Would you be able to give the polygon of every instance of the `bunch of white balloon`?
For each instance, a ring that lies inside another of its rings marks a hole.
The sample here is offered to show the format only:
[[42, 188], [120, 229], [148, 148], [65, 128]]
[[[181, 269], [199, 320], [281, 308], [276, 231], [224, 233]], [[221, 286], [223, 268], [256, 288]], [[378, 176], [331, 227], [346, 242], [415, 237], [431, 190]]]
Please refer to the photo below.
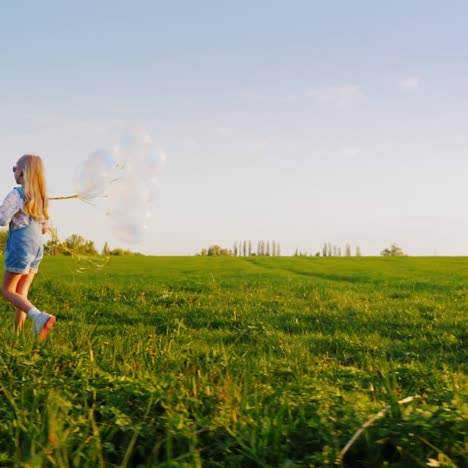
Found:
[[148, 132], [142, 128], [123, 137], [120, 144], [112, 150], [99, 150], [91, 154], [81, 165], [75, 181], [76, 185], [76, 193], [73, 197], [89, 202], [100, 199], [111, 222], [113, 231], [120, 240], [129, 243], [137, 243], [141, 241], [149, 219], [151, 215], [151, 204], [159, 187], [159, 179], [160, 171], [166, 160], [166, 153], [154, 144]]

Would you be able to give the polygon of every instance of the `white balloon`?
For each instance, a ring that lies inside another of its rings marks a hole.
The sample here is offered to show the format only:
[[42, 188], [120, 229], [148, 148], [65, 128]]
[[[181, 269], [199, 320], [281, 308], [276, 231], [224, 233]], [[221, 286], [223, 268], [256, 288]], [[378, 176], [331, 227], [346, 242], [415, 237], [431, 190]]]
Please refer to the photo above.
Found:
[[91, 168], [109, 175], [116, 169], [117, 165], [114, 155], [111, 151], [105, 150], [98, 150], [90, 155], [87, 161], [87, 166]]
[[99, 150], [90, 155], [86, 161], [80, 166], [75, 182], [77, 192], [83, 199], [91, 199], [105, 194], [112, 179], [115, 175], [116, 169], [116, 162], [111, 151]]
[[111, 208], [116, 208], [120, 211], [123, 210], [127, 210], [130, 212], [141, 210], [148, 202], [150, 198], [150, 190], [147, 184], [134, 175], [124, 175], [112, 182], [109, 195]]
[[147, 130], [143, 128], [139, 128], [125, 134], [121, 139], [120, 145], [118, 146], [117, 155], [120, 164], [124, 167], [126, 172], [137, 172], [141, 166], [146, 156], [152, 148], [152, 140]]
[[153, 178], [148, 181], [147, 180], [147, 185], [149, 192], [149, 197], [148, 202], [150, 203], [154, 201], [156, 197], [156, 195], [160, 187], [159, 179], [157, 178]]
[[101, 172], [93, 171], [86, 168], [82, 168], [75, 180], [76, 191], [81, 198], [90, 199], [99, 196], [103, 195], [108, 187], [108, 180], [105, 174]]
[[166, 160], [166, 155], [162, 149], [155, 146], [148, 132], [143, 127], [123, 135], [119, 145], [110, 150], [98, 150], [91, 154], [81, 166], [75, 181], [77, 192], [81, 198], [89, 200], [100, 197], [100, 202], [108, 215], [114, 231], [118, 238], [129, 243], [137, 243], [142, 240], [146, 224], [151, 216], [150, 204], [154, 199], [159, 187], [159, 173]]

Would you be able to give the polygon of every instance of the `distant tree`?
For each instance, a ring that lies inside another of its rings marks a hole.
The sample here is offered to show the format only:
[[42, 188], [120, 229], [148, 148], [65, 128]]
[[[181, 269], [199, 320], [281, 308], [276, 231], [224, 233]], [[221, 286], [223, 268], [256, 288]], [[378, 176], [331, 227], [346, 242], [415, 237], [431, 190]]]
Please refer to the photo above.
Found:
[[89, 255], [99, 255], [94, 245], [94, 241], [85, 240], [82, 236], [75, 234], [70, 235], [65, 241], [65, 245], [67, 250], [63, 253], [66, 255], [78, 254]]
[[3, 255], [5, 251], [5, 248], [8, 236], [8, 231], [6, 230], [1, 230], [0, 233], [0, 254]]
[[259, 243], [259, 248], [257, 254], [260, 256], [264, 256], [265, 254], [265, 245], [263, 240], [262, 239]]
[[139, 256], [144, 255], [138, 252], [134, 252], [130, 250], [126, 249], [119, 248], [115, 248], [110, 251], [110, 255], [113, 256]]
[[345, 247], [345, 255], [346, 257], [350, 257], [351, 255], [351, 246], [348, 242]]
[[340, 246], [338, 249], [338, 256], [342, 257], [340, 256], [342, 256], [342, 251]]
[[356, 251], [355, 253], [356, 257], [361, 257], [362, 255], [361, 250], [359, 246], [356, 246]]
[[294, 256], [299, 256], [299, 252], [297, 247], [295, 250]]
[[322, 256], [326, 257], [327, 255], [327, 245], [325, 242], [322, 249]]
[[53, 238], [44, 243], [44, 255], [54, 256], [59, 255], [63, 255], [64, 251], [62, 244], [59, 239], [54, 236]]
[[101, 254], [105, 256], [111, 255], [110, 254], [110, 248], [108, 242], [106, 241], [103, 246]]
[[236, 256], [238, 255], [238, 251], [237, 242], [234, 242], [233, 251], [233, 255]]
[[98, 255], [98, 252], [95, 246], [95, 245], [94, 241], [88, 240], [89, 241], [85, 241], [83, 248], [83, 253], [86, 255]]
[[[64, 243], [66, 248], [71, 251], [78, 253], [82, 250], [86, 241], [85, 240], [82, 236], [75, 234], [73, 234], [67, 238]], [[71, 252], [67, 251], [63, 253], [66, 255], [71, 255]]]
[[316, 257], [319, 257], [320, 256], [320, 252], [318, 250], [315, 254]]
[[132, 251], [128, 249], [117, 248], [112, 250], [111, 251], [111, 255], [114, 255], [117, 250], [118, 254], [118, 255], [129, 256], [143, 256], [145, 255], [141, 253], [136, 251]]
[[270, 241], [266, 241], [265, 251], [265, 255], [268, 256], [270, 256]]
[[328, 256], [332, 256], [332, 249], [331, 242], [328, 243], [327, 254]]
[[207, 249], [203, 248], [198, 255], [203, 256], [207, 256]]
[[281, 251], [280, 244], [281, 243], [277, 242], [276, 247], [276, 256], [279, 256], [277, 257], [281, 256]]
[[381, 253], [382, 256], [404, 256], [406, 255], [400, 247], [395, 243], [394, 243], [388, 248], [384, 249]]
[[231, 253], [228, 249], [220, 247], [220, 246], [215, 244], [210, 246], [207, 251], [207, 256], [229, 256], [232, 254]]
[[252, 254], [252, 243], [250, 239], [248, 242], [248, 256], [251, 256]]
[[243, 256], [246, 257], [247, 255], [247, 243], [244, 239], [243, 244]]
[[216, 245], [212, 245], [208, 248], [207, 253], [208, 256], [218, 256], [221, 249], [221, 247], [220, 246], [215, 244]]

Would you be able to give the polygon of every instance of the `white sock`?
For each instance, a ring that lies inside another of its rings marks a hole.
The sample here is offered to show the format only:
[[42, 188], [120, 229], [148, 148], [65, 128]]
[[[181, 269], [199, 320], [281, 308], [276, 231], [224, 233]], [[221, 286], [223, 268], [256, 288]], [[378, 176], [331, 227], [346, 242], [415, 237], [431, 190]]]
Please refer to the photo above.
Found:
[[27, 314], [28, 317], [34, 320], [42, 314], [37, 308], [34, 307], [28, 311]]

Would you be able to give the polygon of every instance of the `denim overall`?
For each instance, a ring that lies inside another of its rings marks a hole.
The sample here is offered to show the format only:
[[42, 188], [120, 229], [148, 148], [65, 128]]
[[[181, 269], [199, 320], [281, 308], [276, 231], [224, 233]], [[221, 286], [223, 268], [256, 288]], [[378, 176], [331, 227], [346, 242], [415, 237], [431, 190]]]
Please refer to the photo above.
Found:
[[[5, 252], [5, 270], [14, 273], [22, 273], [37, 272], [39, 264], [43, 257], [43, 248], [42, 223], [35, 220], [29, 216], [30, 224], [27, 226], [12, 230], [10, 227]], [[23, 201], [26, 199], [24, 192], [23, 187], [16, 187]]]

